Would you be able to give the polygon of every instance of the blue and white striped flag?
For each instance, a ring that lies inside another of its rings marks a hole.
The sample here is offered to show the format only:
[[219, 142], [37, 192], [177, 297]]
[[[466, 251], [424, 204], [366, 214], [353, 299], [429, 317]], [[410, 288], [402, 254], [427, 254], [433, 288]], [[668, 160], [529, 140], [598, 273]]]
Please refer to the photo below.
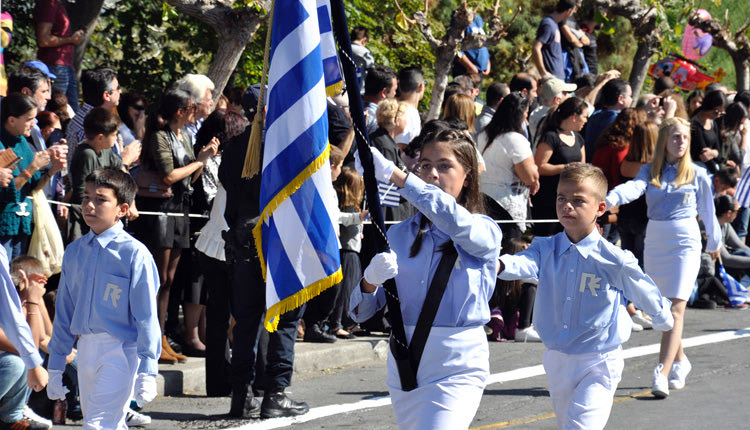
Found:
[[727, 273], [723, 265], [724, 264], [719, 264], [719, 276], [727, 290], [731, 305], [733, 306], [737, 306], [745, 303], [748, 297], [748, 291], [742, 284]]
[[400, 194], [397, 192], [398, 188], [395, 184], [378, 181], [378, 192], [381, 206], [392, 207], [398, 207], [400, 202]]
[[743, 173], [737, 185], [735, 193], [735, 197], [741, 206], [746, 208], [750, 207], [750, 167], [743, 172]]
[[316, 0], [276, 0], [272, 27], [269, 76], [269, 92], [260, 199], [261, 216], [254, 235], [266, 283], [266, 312], [265, 326], [270, 332], [276, 329], [280, 315], [301, 305], [324, 290], [342, 281], [338, 240], [332, 214], [336, 213], [336, 196], [332, 185], [329, 157], [326, 83]]
[[330, 97], [337, 95], [343, 89], [343, 79], [341, 74], [331, 22], [330, 4], [330, 0], [317, 0], [316, 5], [318, 13], [318, 19], [320, 34], [320, 40], [325, 78], [326, 94]]

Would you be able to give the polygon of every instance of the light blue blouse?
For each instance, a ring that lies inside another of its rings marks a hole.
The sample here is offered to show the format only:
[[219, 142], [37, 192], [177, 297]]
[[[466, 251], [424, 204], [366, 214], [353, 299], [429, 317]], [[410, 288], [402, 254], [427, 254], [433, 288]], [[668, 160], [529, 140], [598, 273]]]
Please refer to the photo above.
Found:
[[[416, 325], [427, 292], [442, 255], [440, 247], [451, 238], [459, 253], [433, 324], [436, 327], [467, 327], [481, 325], [488, 321], [490, 316], [488, 302], [490, 296], [494, 290], [502, 233], [497, 224], [485, 215], [473, 214], [457, 203], [455, 199], [435, 186], [427, 184], [414, 175], [408, 174], [405, 186], [399, 193], [422, 212], [388, 229], [387, 235], [392, 250], [397, 254], [398, 274], [395, 278], [405, 325]], [[362, 292], [360, 288], [354, 288], [350, 298], [350, 313], [356, 322], [365, 321], [386, 304], [385, 292], [382, 287], [370, 294]], [[419, 230], [420, 218], [424, 214], [434, 223], [426, 228], [420, 251], [415, 257], [409, 258], [410, 248]]]
[[662, 173], [661, 187], [657, 187], [650, 183], [651, 178], [650, 173], [651, 163], [642, 167], [636, 178], [619, 185], [610, 191], [606, 198], [607, 208], [623, 205], [635, 200], [645, 193], [648, 207], [647, 215], [650, 220], [665, 221], [694, 218], [699, 214], [704, 223], [708, 237], [707, 250], [712, 251], [718, 250], [721, 244], [721, 230], [715, 214], [711, 184], [705, 168], [694, 164], [695, 177], [692, 183], [677, 187], [673, 183], [677, 175], [676, 165], [665, 163]]
[[500, 257], [505, 269], [497, 277], [506, 281], [531, 277], [539, 279], [533, 314], [534, 325], [547, 348], [570, 354], [612, 351], [630, 338], [632, 323], [625, 307], [628, 299], [651, 316], [656, 327], [672, 324], [671, 302], [662, 296], [651, 278], [642, 272], [635, 257], [629, 251], [625, 251], [608, 242], [594, 229], [588, 236], [576, 244], [572, 243], [564, 232], [548, 237], [536, 237], [528, 249], [514, 255], [507, 254]]

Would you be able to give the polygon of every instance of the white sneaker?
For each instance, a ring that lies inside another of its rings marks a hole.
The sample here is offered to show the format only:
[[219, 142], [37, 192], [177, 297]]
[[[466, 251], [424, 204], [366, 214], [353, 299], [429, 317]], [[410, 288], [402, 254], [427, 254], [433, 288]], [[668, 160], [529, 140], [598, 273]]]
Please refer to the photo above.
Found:
[[522, 330], [517, 328], [515, 334], [514, 338], [516, 342], [542, 342], [541, 338], [533, 326], [534, 325], [530, 325], [530, 326]]
[[639, 332], [644, 330], [644, 327], [633, 320], [631, 320], [632, 324], [632, 331], [635, 332]]
[[676, 389], [678, 390], [684, 388], [686, 380], [686, 377], [691, 370], [692, 366], [690, 362], [686, 356], [683, 356], [683, 360], [673, 362], [669, 375], [668, 380], [670, 389]]
[[25, 405], [23, 411], [23, 417], [40, 425], [45, 426], [49, 429], [51, 429], [53, 425], [52, 421], [44, 418], [35, 413], [28, 405]]
[[661, 373], [664, 367], [662, 363], [659, 363], [656, 367], [654, 371], [654, 378], [653, 382], [652, 393], [656, 398], [661, 399], [665, 398], [669, 396], [669, 386], [668, 381], [666, 376]]
[[646, 317], [643, 313], [642, 310], [637, 310], [635, 314], [631, 317], [634, 323], [636, 323], [640, 325], [645, 329], [651, 329], [653, 328], [651, 320]]
[[151, 417], [141, 413], [137, 412], [132, 409], [128, 409], [126, 417], [126, 424], [130, 427], [143, 426], [151, 423]]

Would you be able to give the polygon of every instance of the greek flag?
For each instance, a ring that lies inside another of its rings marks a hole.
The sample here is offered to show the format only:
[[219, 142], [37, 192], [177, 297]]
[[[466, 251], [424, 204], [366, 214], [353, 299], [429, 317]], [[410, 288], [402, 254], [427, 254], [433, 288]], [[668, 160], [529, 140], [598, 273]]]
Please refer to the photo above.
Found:
[[748, 291], [742, 284], [727, 273], [723, 265], [724, 264], [719, 264], [719, 276], [727, 290], [731, 305], [736, 306], [744, 304], [748, 297]]
[[321, 292], [342, 280], [338, 240], [332, 214], [337, 213], [335, 192], [332, 185], [329, 158], [326, 82], [324, 75], [324, 61], [316, 0], [276, 0], [272, 27], [265, 142], [262, 172], [260, 203], [262, 210], [254, 235], [266, 283], [266, 329], [273, 331], [277, 328], [279, 315], [298, 307]]
[[400, 194], [397, 192], [398, 188], [395, 184], [378, 181], [378, 192], [380, 201], [382, 206], [393, 207], [398, 207], [400, 202]]
[[330, 7], [330, 0], [317, 0], [316, 3], [318, 14], [318, 21], [320, 33], [320, 41], [323, 60], [323, 66], [325, 77], [326, 94], [330, 97], [337, 95], [343, 89], [343, 80], [340, 69], [336, 50], [336, 46], [332, 29]]
[[743, 173], [737, 185], [735, 193], [735, 197], [741, 206], [746, 208], [750, 207], [750, 167], [743, 172]]

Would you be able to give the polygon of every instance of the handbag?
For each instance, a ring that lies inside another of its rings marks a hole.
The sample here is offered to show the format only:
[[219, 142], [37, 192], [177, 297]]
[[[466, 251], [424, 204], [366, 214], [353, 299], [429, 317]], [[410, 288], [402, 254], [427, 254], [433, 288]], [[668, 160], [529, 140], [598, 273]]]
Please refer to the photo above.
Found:
[[50, 275], [60, 273], [63, 259], [64, 247], [61, 234], [52, 211], [44, 194], [41, 190], [35, 190], [31, 194], [33, 208], [34, 228], [29, 245], [28, 255], [37, 258], [42, 264], [45, 272]]
[[134, 179], [138, 187], [137, 196], [146, 197], [166, 199], [172, 197], [173, 194], [171, 186], [164, 183], [160, 175], [155, 171], [144, 168], [142, 164], [132, 168], [129, 172]]

